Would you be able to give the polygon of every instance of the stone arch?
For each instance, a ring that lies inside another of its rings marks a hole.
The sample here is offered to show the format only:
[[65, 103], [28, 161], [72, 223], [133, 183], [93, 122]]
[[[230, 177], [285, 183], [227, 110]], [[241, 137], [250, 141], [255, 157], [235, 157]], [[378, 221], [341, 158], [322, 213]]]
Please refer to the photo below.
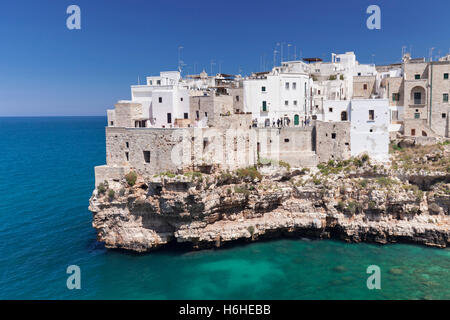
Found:
[[420, 86], [416, 86], [411, 89], [410, 100], [412, 105], [424, 105], [426, 100], [426, 91], [424, 87]]

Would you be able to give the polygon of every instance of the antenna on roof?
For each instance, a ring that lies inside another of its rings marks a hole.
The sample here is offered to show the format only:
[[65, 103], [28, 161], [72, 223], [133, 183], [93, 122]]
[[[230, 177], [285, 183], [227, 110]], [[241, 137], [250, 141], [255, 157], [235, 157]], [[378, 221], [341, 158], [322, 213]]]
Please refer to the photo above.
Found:
[[276, 49], [274, 49], [273, 54], [273, 67], [277, 66], [276, 65], [276, 56], [278, 52]]
[[432, 54], [435, 48], [433, 46], [431, 49], [430, 47], [429, 54], [429, 61], [432, 62], [433, 61]]
[[179, 46], [178, 49], [178, 70], [181, 74], [182, 70], [182, 66], [183, 62], [181, 59], [181, 51], [184, 47], [183, 46]]
[[211, 59], [210, 64], [210, 70], [212, 76], [213, 74], [213, 65], [215, 65], [216, 64], [213, 59]]

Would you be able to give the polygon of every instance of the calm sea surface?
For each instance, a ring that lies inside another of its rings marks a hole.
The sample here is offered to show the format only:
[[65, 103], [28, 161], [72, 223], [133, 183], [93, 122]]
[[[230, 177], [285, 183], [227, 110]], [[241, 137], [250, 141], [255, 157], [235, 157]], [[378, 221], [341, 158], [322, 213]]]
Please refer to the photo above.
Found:
[[[388, 245], [350, 244], [332, 241], [285, 240], [257, 243], [220, 250], [209, 250], [196, 252], [164, 251], [143, 255], [139, 255], [107, 250], [97, 242], [91, 223], [91, 214], [88, 210], [88, 201], [94, 185], [94, 166], [105, 163], [104, 129], [106, 117], [68, 117], [64, 118], [0, 118], [0, 299], [219, 299], [450, 299], [450, 251], [409, 245]], [[377, 264], [382, 269], [381, 290], [368, 290], [366, 286], [366, 267]], [[68, 290], [66, 286], [66, 267], [74, 264], [81, 267], [81, 290]]]

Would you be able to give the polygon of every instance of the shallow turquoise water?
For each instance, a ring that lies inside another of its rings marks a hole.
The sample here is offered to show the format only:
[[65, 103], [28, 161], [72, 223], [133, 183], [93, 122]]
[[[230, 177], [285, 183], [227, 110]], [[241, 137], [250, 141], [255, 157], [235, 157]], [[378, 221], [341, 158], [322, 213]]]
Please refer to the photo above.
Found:
[[[196, 252], [164, 251], [141, 255], [106, 250], [95, 239], [95, 233], [91, 226], [91, 215], [87, 208], [93, 185], [93, 166], [105, 163], [104, 126], [107, 120], [102, 117], [81, 118], [0, 118], [0, 223], [0, 299], [104, 299], [108, 298], [127, 299], [371, 299], [450, 299], [450, 251], [409, 245], [391, 245], [349, 244], [332, 241], [285, 240], [257, 243], [220, 250], [209, 250]], [[66, 267], [73, 264], [81, 267], [81, 290], [68, 290], [66, 286]], [[366, 268], [370, 265], [378, 265], [381, 269], [381, 290], [368, 290]]]

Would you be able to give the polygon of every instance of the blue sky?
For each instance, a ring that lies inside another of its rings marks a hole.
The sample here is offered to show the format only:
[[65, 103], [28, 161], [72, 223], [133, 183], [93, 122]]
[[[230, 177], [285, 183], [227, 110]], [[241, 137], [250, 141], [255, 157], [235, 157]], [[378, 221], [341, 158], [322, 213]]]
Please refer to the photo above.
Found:
[[[412, 47], [413, 56], [428, 56], [429, 48], [435, 47], [434, 55], [450, 52], [450, 0], [421, 1], [417, 0], [402, 1], [352, 0], [339, 1], [263, 0], [254, 1], [244, 0], [145, 1], [141, 0], [28, 0], [1, 1], [0, 8], [0, 116], [101, 115], [119, 99], [130, 99], [129, 85], [136, 84], [139, 75], [142, 82], [146, 75], [155, 75], [161, 70], [173, 70], [177, 68], [178, 46], [183, 45], [182, 56], [188, 72], [199, 71], [204, 67], [209, 74], [211, 58], [215, 61], [214, 72], [218, 72], [220, 60], [222, 72], [237, 73], [240, 67], [244, 74], [261, 70], [261, 56], [265, 57], [266, 64], [272, 66], [274, 48], [277, 42], [285, 42], [284, 55], [287, 59], [287, 43], [291, 43], [291, 58], [294, 44], [304, 57], [319, 57], [329, 60], [331, 52], [355, 51], [358, 60], [363, 63], [387, 64], [400, 61], [402, 46]], [[66, 9], [71, 3], [81, 7], [81, 30], [67, 30], [66, 25]], [[372, 3], [381, 7], [381, 30], [368, 30], [366, 9]]]

